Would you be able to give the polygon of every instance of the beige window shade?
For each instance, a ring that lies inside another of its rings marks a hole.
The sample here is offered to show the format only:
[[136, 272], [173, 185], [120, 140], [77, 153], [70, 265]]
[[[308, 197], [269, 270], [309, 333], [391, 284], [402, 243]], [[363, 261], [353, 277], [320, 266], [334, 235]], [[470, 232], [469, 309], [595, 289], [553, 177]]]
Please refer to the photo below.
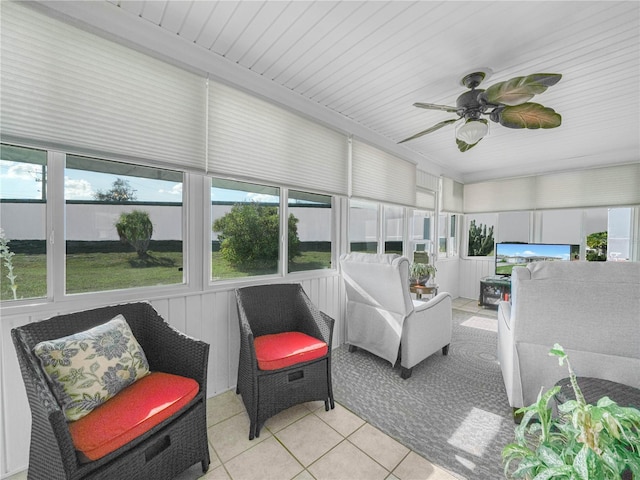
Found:
[[203, 78], [34, 11], [16, 2], [3, 2], [1, 26], [1, 83], [0, 110], [3, 140], [22, 139], [41, 142], [49, 146], [69, 147], [85, 152], [101, 152], [153, 160], [200, 170], [205, 169], [205, 148], [206, 82]]
[[582, 208], [604, 206], [619, 206], [640, 204], [640, 163], [607, 167], [578, 171], [536, 176], [535, 197], [535, 208], [540, 209], [563, 208]]
[[416, 186], [423, 189], [430, 190], [436, 192], [439, 190], [439, 177], [435, 175], [430, 174], [422, 170], [417, 170], [416, 175]]
[[258, 179], [280, 184], [330, 193], [347, 195], [348, 169], [348, 140], [346, 136], [309, 120], [271, 103], [241, 91], [216, 82], [209, 82], [208, 167], [211, 173]]
[[469, 213], [570, 208], [581, 208], [640, 205], [640, 163], [624, 165], [604, 167], [585, 170], [477, 183], [464, 185], [464, 212]]
[[451, 179], [446, 177], [442, 177], [442, 185], [440, 194], [441, 196], [441, 211], [452, 213], [463, 213], [464, 185]]
[[416, 188], [416, 207], [427, 210], [435, 210], [436, 204], [436, 192], [420, 188]]
[[535, 192], [535, 177], [524, 177], [520, 178], [468, 184], [464, 185], [464, 213], [478, 213], [487, 212], [510, 211], [531, 210], [534, 204]]
[[416, 166], [412, 163], [403, 160], [360, 141], [354, 139], [352, 146], [352, 196], [408, 206], [416, 206]]

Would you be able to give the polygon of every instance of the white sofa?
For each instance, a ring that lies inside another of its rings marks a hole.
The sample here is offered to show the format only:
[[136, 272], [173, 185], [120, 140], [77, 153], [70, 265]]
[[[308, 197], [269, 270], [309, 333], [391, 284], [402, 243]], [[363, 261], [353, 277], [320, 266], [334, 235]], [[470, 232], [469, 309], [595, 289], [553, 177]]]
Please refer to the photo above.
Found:
[[510, 302], [500, 302], [498, 312], [498, 356], [510, 406], [517, 408], [534, 403], [541, 388], [549, 389], [560, 379], [568, 376], [566, 367], [559, 366], [557, 358], [547, 354], [555, 342], [563, 346], [577, 375], [605, 379], [640, 388], [640, 263], [628, 262], [557, 262], [536, 262], [524, 267], [515, 267], [512, 273]]
[[346, 342], [352, 347], [359, 347], [387, 360], [394, 366], [401, 350], [401, 376], [406, 379], [410, 377], [414, 366], [442, 348], [443, 355], [447, 354], [452, 335], [452, 305], [450, 293], [441, 292], [429, 301], [412, 300], [409, 288], [409, 262], [408, 258], [393, 254], [383, 254], [349, 253], [340, 258], [341, 272], [344, 280], [347, 297], [346, 322], [347, 326]]

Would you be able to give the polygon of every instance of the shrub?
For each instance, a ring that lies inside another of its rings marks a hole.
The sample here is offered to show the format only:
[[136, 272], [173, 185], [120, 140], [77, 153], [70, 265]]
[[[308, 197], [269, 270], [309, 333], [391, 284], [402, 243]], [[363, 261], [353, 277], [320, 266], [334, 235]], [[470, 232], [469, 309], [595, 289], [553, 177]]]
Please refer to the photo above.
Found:
[[468, 256], [487, 256], [492, 254], [494, 249], [494, 241], [493, 232], [494, 228], [492, 225], [487, 232], [487, 226], [480, 224], [476, 226], [475, 220], [472, 220], [469, 228], [468, 251]]
[[12, 291], [14, 300], [17, 300], [17, 285], [15, 281], [17, 277], [14, 272], [12, 257], [14, 256], [14, 252], [11, 251], [8, 245], [10, 241], [5, 237], [4, 231], [0, 227], [0, 257], [2, 259], [7, 270], [7, 274], [6, 276], [10, 282], [10, 287]]
[[[233, 266], [253, 266], [276, 265], [279, 257], [279, 218], [278, 209], [273, 206], [266, 206], [255, 203], [234, 205], [230, 212], [215, 221], [213, 225], [213, 231], [217, 233], [221, 245], [220, 250], [222, 257]], [[300, 243], [297, 232], [298, 219], [290, 214], [288, 220], [288, 260], [290, 261], [300, 254]]]
[[144, 259], [148, 257], [147, 251], [153, 231], [153, 226], [148, 212], [138, 210], [134, 210], [128, 213], [124, 212], [120, 215], [119, 220], [115, 225], [121, 240], [130, 244], [135, 250], [139, 257]]

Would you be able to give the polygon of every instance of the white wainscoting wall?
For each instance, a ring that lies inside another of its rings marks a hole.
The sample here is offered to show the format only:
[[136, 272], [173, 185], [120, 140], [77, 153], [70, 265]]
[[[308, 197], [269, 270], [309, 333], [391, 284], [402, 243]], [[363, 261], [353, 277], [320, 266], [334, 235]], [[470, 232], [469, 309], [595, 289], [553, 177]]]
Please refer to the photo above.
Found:
[[458, 296], [465, 298], [478, 299], [480, 290], [480, 278], [487, 276], [495, 275], [495, 262], [494, 257], [480, 257], [476, 258], [472, 257], [460, 258], [458, 277], [456, 277], [458, 292]]

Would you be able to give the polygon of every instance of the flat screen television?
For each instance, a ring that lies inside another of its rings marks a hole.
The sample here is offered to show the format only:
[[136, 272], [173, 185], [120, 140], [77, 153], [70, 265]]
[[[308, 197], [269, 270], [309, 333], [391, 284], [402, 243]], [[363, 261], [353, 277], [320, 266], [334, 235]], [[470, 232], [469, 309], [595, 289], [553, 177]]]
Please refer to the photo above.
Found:
[[580, 245], [566, 244], [547, 244], [507, 242], [495, 243], [495, 274], [498, 275], [510, 276], [514, 266], [525, 266], [530, 263], [538, 261], [568, 261], [579, 260]]

